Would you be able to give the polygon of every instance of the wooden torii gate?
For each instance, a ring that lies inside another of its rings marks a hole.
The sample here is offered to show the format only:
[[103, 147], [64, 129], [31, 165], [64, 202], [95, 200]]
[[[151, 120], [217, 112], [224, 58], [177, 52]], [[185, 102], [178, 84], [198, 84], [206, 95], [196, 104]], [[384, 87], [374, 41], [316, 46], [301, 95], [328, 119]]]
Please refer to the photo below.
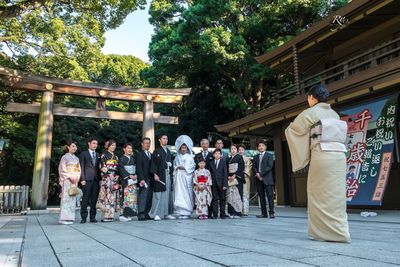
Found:
[[[31, 206], [32, 209], [45, 209], [47, 204], [51, 154], [53, 123], [53, 116], [55, 115], [131, 121], [143, 122], [142, 131], [142, 136], [151, 138], [152, 142], [151, 150], [153, 150], [155, 141], [154, 132], [154, 123], [171, 124], [178, 124], [178, 118], [171, 116], [163, 116], [158, 113], [154, 113], [154, 103], [167, 103], [172, 104], [181, 103], [183, 96], [190, 95], [191, 88], [177, 89], [147, 88], [115, 87], [94, 83], [90, 83], [72, 80], [55, 78], [29, 74], [16, 70], [0, 67], [0, 77], [5, 85], [10, 88], [21, 90], [38, 91], [42, 92], [42, 99], [40, 104], [10, 103], [7, 104], [6, 110], [10, 112], [18, 112], [39, 114], [39, 118], [32, 185]], [[53, 104], [54, 94], [74, 95], [95, 98], [97, 99], [96, 105], [96, 109], [86, 109], [65, 107]], [[130, 113], [126, 112], [107, 111], [105, 107], [105, 99], [144, 102], [143, 112]]]

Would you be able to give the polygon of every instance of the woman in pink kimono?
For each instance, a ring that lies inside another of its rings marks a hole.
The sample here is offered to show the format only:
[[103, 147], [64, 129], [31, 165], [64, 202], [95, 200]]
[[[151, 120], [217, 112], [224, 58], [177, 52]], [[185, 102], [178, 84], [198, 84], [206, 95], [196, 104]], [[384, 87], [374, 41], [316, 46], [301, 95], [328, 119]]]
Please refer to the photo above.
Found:
[[[81, 172], [79, 161], [79, 159], [74, 153], [76, 152], [77, 148], [76, 142], [70, 140], [67, 144], [67, 152], [61, 159], [59, 165], [59, 183], [62, 189], [60, 196], [61, 200], [60, 207], [60, 213], [59, 224], [73, 224], [75, 218], [76, 200], [77, 185], [79, 181]], [[75, 190], [70, 190], [70, 188], [76, 188]]]

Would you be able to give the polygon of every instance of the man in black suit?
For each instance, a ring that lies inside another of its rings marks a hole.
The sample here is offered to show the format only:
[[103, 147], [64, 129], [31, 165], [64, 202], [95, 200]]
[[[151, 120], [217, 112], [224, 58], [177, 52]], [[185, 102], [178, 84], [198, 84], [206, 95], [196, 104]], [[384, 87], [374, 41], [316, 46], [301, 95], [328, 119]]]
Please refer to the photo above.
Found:
[[138, 221], [150, 220], [151, 219], [148, 213], [149, 213], [151, 208], [152, 202], [153, 190], [151, 168], [152, 155], [149, 150], [151, 143], [151, 139], [147, 137], [144, 137], [141, 142], [142, 150], [137, 154], [136, 163], [137, 164], [136, 169], [139, 185], [138, 210], [139, 210]]
[[87, 207], [90, 203], [90, 222], [97, 222], [96, 218], [96, 205], [98, 197], [99, 191], [99, 183], [100, 175], [99, 171], [100, 155], [96, 151], [98, 145], [98, 141], [93, 138], [88, 141], [88, 150], [84, 151], [80, 154], [79, 159], [81, 167], [81, 175], [80, 182], [82, 186], [83, 195], [81, 205], [81, 223], [86, 223], [87, 218], [88, 214]]
[[225, 213], [226, 197], [226, 191], [228, 187], [228, 179], [227, 181], [228, 174], [227, 169], [227, 165], [225, 161], [222, 157], [222, 151], [219, 149], [215, 149], [213, 152], [214, 160], [210, 162], [210, 170], [212, 178], [212, 206], [213, 214], [212, 219], [216, 219], [218, 215], [218, 209], [220, 209], [220, 218], [223, 219], [227, 217]]
[[257, 191], [260, 199], [261, 211], [261, 215], [256, 216], [259, 218], [268, 218], [266, 204], [266, 199], [265, 195], [266, 193], [268, 201], [269, 207], [269, 216], [271, 219], [275, 218], [274, 211], [274, 188], [273, 165], [273, 156], [266, 151], [266, 145], [264, 141], [258, 141], [258, 148], [259, 154], [253, 158], [253, 172], [255, 176]]
[[209, 147], [209, 140], [207, 139], [202, 139], [200, 143], [201, 147], [202, 147], [202, 151], [196, 154], [195, 156], [196, 170], [198, 167], [198, 163], [200, 159], [204, 159], [206, 164], [206, 169], [210, 170], [210, 163], [213, 159], [212, 153], [208, 151]]

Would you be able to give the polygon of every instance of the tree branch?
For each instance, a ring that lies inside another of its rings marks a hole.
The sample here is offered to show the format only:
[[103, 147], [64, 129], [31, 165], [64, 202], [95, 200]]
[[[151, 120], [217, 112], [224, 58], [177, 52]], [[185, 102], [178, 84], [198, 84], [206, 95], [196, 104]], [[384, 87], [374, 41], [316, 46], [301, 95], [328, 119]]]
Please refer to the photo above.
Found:
[[0, 42], [4, 42], [13, 40], [14, 39], [16, 38], [12, 36], [0, 36]]
[[20, 15], [24, 12], [30, 8], [39, 8], [40, 6], [44, 6], [50, 0], [27, 0], [25, 1], [14, 4], [15, 5], [0, 6], [0, 20], [8, 19], [16, 17]]

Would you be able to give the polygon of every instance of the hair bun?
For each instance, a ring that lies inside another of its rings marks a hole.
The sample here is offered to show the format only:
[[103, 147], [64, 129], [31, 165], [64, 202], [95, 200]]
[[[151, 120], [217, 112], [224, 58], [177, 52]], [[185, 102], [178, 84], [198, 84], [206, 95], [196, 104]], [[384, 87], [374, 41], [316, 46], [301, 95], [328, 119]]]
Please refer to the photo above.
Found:
[[320, 84], [318, 84], [311, 87], [308, 93], [308, 95], [311, 95], [319, 101], [317, 102], [326, 102], [328, 99], [330, 95], [329, 91], [327, 89], [324, 85]]

